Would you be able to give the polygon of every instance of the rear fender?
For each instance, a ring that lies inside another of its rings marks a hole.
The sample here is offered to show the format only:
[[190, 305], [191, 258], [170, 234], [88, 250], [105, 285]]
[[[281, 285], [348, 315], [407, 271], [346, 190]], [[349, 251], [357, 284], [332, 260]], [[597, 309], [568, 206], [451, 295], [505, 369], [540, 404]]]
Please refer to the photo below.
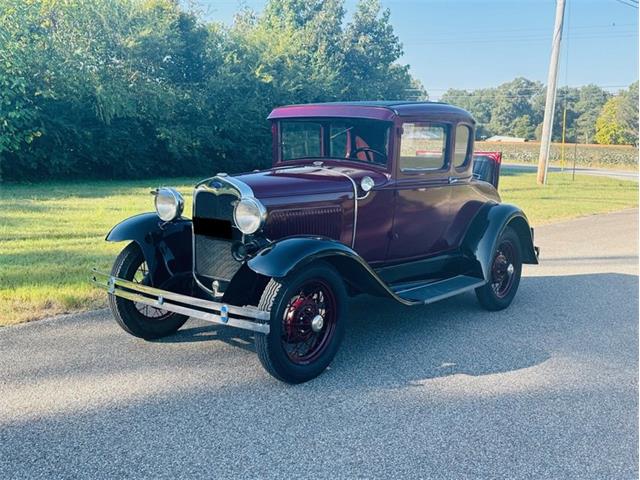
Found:
[[164, 222], [159, 219], [156, 213], [144, 213], [129, 218], [116, 225], [106, 236], [106, 241], [112, 242], [129, 241], [135, 241], [141, 248], [151, 276], [152, 285], [159, 287], [164, 284], [171, 278], [183, 273], [190, 272], [192, 268], [192, 223], [190, 219], [180, 218], [170, 222]]
[[497, 241], [505, 228], [512, 227], [518, 235], [521, 242], [523, 263], [528, 264], [538, 264], [537, 250], [534, 246], [533, 239], [533, 232], [525, 215], [519, 208], [513, 205], [490, 203], [481, 208], [467, 230], [462, 245], [462, 252], [470, 259], [474, 269], [473, 273], [487, 280], [491, 277], [491, 267], [494, 253], [497, 246]]
[[320, 261], [325, 261], [334, 267], [346, 282], [357, 290], [377, 296], [392, 298], [406, 304], [411, 304], [392, 292], [385, 283], [357, 253], [342, 243], [327, 238], [311, 236], [297, 236], [287, 238], [273, 243], [261, 251], [247, 262], [248, 268], [254, 272], [265, 277], [282, 278], [300, 270], [313, 262]]

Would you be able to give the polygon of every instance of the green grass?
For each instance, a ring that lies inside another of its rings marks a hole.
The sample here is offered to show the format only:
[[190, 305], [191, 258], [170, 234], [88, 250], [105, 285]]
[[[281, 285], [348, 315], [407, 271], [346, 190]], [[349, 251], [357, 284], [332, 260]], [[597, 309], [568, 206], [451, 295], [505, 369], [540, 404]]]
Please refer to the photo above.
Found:
[[[197, 179], [183, 179], [106, 182], [54, 183], [35, 185], [0, 185], [0, 325], [19, 323], [62, 313], [97, 308], [105, 305], [105, 293], [89, 285], [90, 268], [95, 267], [106, 271], [123, 245], [104, 242], [104, 236], [114, 224], [129, 216], [152, 209], [150, 189], [165, 184], [177, 186], [185, 195], [186, 212], [190, 212], [191, 190]], [[535, 173], [510, 174], [506, 171], [501, 179], [501, 192], [504, 201], [517, 204], [523, 208], [534, 226], [560, 219], [638, 206], [638, 187], [636, 183], [579, 175], [573, 183], [569, 174], [550, 173], [548, 186], [540, 189], [535, 183]]]
[[605, 213], [638, 206], [638, 183], [630, 181], [583, 175], [576, 175], [574, 182], [571, 173], [549, 173], [547, 186], [541, 187], [536, 185], [536, 173], [516, 173], [507, 169], [501, 174], [499, 191], [504, 202], [517, 205], [523, 209], [533, 226], [537, 226], [551, 222], [599, 213]]

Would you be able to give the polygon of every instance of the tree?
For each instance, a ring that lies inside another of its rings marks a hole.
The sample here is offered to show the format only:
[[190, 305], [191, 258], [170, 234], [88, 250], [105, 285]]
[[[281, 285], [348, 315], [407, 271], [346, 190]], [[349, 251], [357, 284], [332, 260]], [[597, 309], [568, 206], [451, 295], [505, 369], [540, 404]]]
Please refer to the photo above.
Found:
[[619, 119], [619, 113], [623, 100], [621, 96], [616, 96], [608, 100], [604, 106], [596, 122], [596, 128], [595, 139], [597, 143], [604, 144], [622, 144], [627, 143], [627, 139], [625, 135], [625, 129]]
[[532, 123], [529, 115], [524, 115], [519, 117], [513, 121], [512, 126], [511, 132], [513, 136], [529, 139], [535, 138], [535, 131], [536, 125]]
[[492, 109], [494, 103], [495, 89], [480, 89], [470, 92], [465, 90], [449, 89], [442, 95], [441, 100], [469, 111], [473, 116], [477, 123], [476, 132], [476, 137], [480, 139], [485, 138], [493, 134], [488, 126], [491, 120]]
[[618, 96], [609, 98], [603, 107], [596, 121], [596, 128], [595, 139], [598, 143], [605, 144], [638, 144], [638, 82], [631, 84], [628, 90], [621, 91]]
[[495, 134], [506, 135], [512, 134], [514, 127], [514, 123], [518, 118], [526, 115], [531, 119], [530, 122], [536, 120], [536, 113], [532, 107], [532, 98], [542, 90], [542, 85], [538, 82], [531, 81], [523, 77], [519, 77], [510, 82], [505, 83], [497, 87], [495, 94], [489, 127]]
[[639, 84], [637, 80], [636, 82], [630, 85], [629, 89], [621, 93], [621, 100], [618, 112], [617, 119], [624, 131], [624, 137], [626, 142], [631, 144], [638, 145], [638, 117], [639, 113], [638, 109], [639, 101]]
[[344, 58], [341, 73], [343, 84], [341, 95], [344, 99], [364, 100], [369, 99], [404, 99], [409, 95], [416, 97], [426, 97], [426, 91], [416, 92], [416, 87], [420, 90], [422, 86], [411, 78], [408, 65], [400, 65], [396, 63], [403, 53], [402, 46], [391, 25], [389, 9], [382, 10], [379, 0], [359, 0], [352, 20], [346, 27], [342, 43]]
[[579, 94], [579, 98], [575, 105], [578, 116], [575, 123], [575, 138], [577, 142], [589, 143], [593, 140], [596, 129], [596, 121], [604, 105], [611, 95], [601, 88], [595, 85], [587, 85], [580, 88]]

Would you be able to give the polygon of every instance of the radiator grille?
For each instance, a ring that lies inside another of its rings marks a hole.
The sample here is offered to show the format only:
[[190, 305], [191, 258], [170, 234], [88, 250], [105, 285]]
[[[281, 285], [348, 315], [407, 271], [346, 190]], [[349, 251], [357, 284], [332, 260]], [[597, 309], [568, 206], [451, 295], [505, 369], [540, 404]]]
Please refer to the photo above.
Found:
[[265, 228], [267, 237], [271, 239], [277, 239], [292, 235], [298, 235], [303, 234], [325, 236], [339, 241], [342, 228], [342, 211], [340, 206], [328, 207], [284, 210], [277, 210], [270, 212], [267, 220], [267, 224]]
[[196, 193], [194, 200], [194, 217], [198, 217], [212, 219], [231, 220], [233, 216], [234, 203], [239, 199], [234, 195], [226, 194], [216, 195], [207, 191], [200, 191]]
[[195, 259], [196, 271], [198, 274], [224, 281], [230, 281], [241, 266], [231, 255], [231, 242], [201, 235], [195, 235]]
[[229, 194], [223, 194], [217, 195], [206, 190], [198, 191], [194, 197], [194, 215], [193, 219], [194, 237], [194, 260], [196, 274], [223, 281], [230, 281], [240, 267], [240, 263], [233, 259], [231, 252], [232, 240], [239, 239], [240, 235], [238, 231], [232, 228], [233, 211], [237, 196]]

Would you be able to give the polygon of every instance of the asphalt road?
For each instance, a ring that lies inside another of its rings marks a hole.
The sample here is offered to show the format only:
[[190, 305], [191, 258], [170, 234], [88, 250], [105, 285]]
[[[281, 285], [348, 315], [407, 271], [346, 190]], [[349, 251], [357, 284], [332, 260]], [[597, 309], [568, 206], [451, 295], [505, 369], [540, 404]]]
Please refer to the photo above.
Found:
[[[576, 167], [576, 174], [607, 177], [622, 180], [630, 180], [638, 182], [639, 178], [638, 172], [634, 171], [611, 169], [592, 168], [584, 167]], [[529, 164], [507, 163], [506, 162], [502, 164], [504, 169], [532, 172], [537, 171], [537, 165]], [[561, 167], [554, 166], [550, 166], [547, 171], [554, 172], [558, 172], [562, 171]], [[572, 167], [570, 163], [564, 168], [564, 172], [571, 173], [572, 171]]]
[[543, 250], [543, 265], [527, 268], [516, 301], [507, 311], [492, 313], [481, 311], [472, 293], [425, 307], [402, 307], [389, 301], [362, 297], [351, 302], [349, 332], [332, 368], [316, 380], [300, 386], [287, 386], [272, 379], [260, 367], [249, 336], [192, 322], [174, 337], [154, 343], [138, 340], [121, 332], [105, 310], [0, 329], [0, 478], [293, 478], [551, 478], [638, 479], [638, 211], [608, 214], [538, 228], [537, 243]]

